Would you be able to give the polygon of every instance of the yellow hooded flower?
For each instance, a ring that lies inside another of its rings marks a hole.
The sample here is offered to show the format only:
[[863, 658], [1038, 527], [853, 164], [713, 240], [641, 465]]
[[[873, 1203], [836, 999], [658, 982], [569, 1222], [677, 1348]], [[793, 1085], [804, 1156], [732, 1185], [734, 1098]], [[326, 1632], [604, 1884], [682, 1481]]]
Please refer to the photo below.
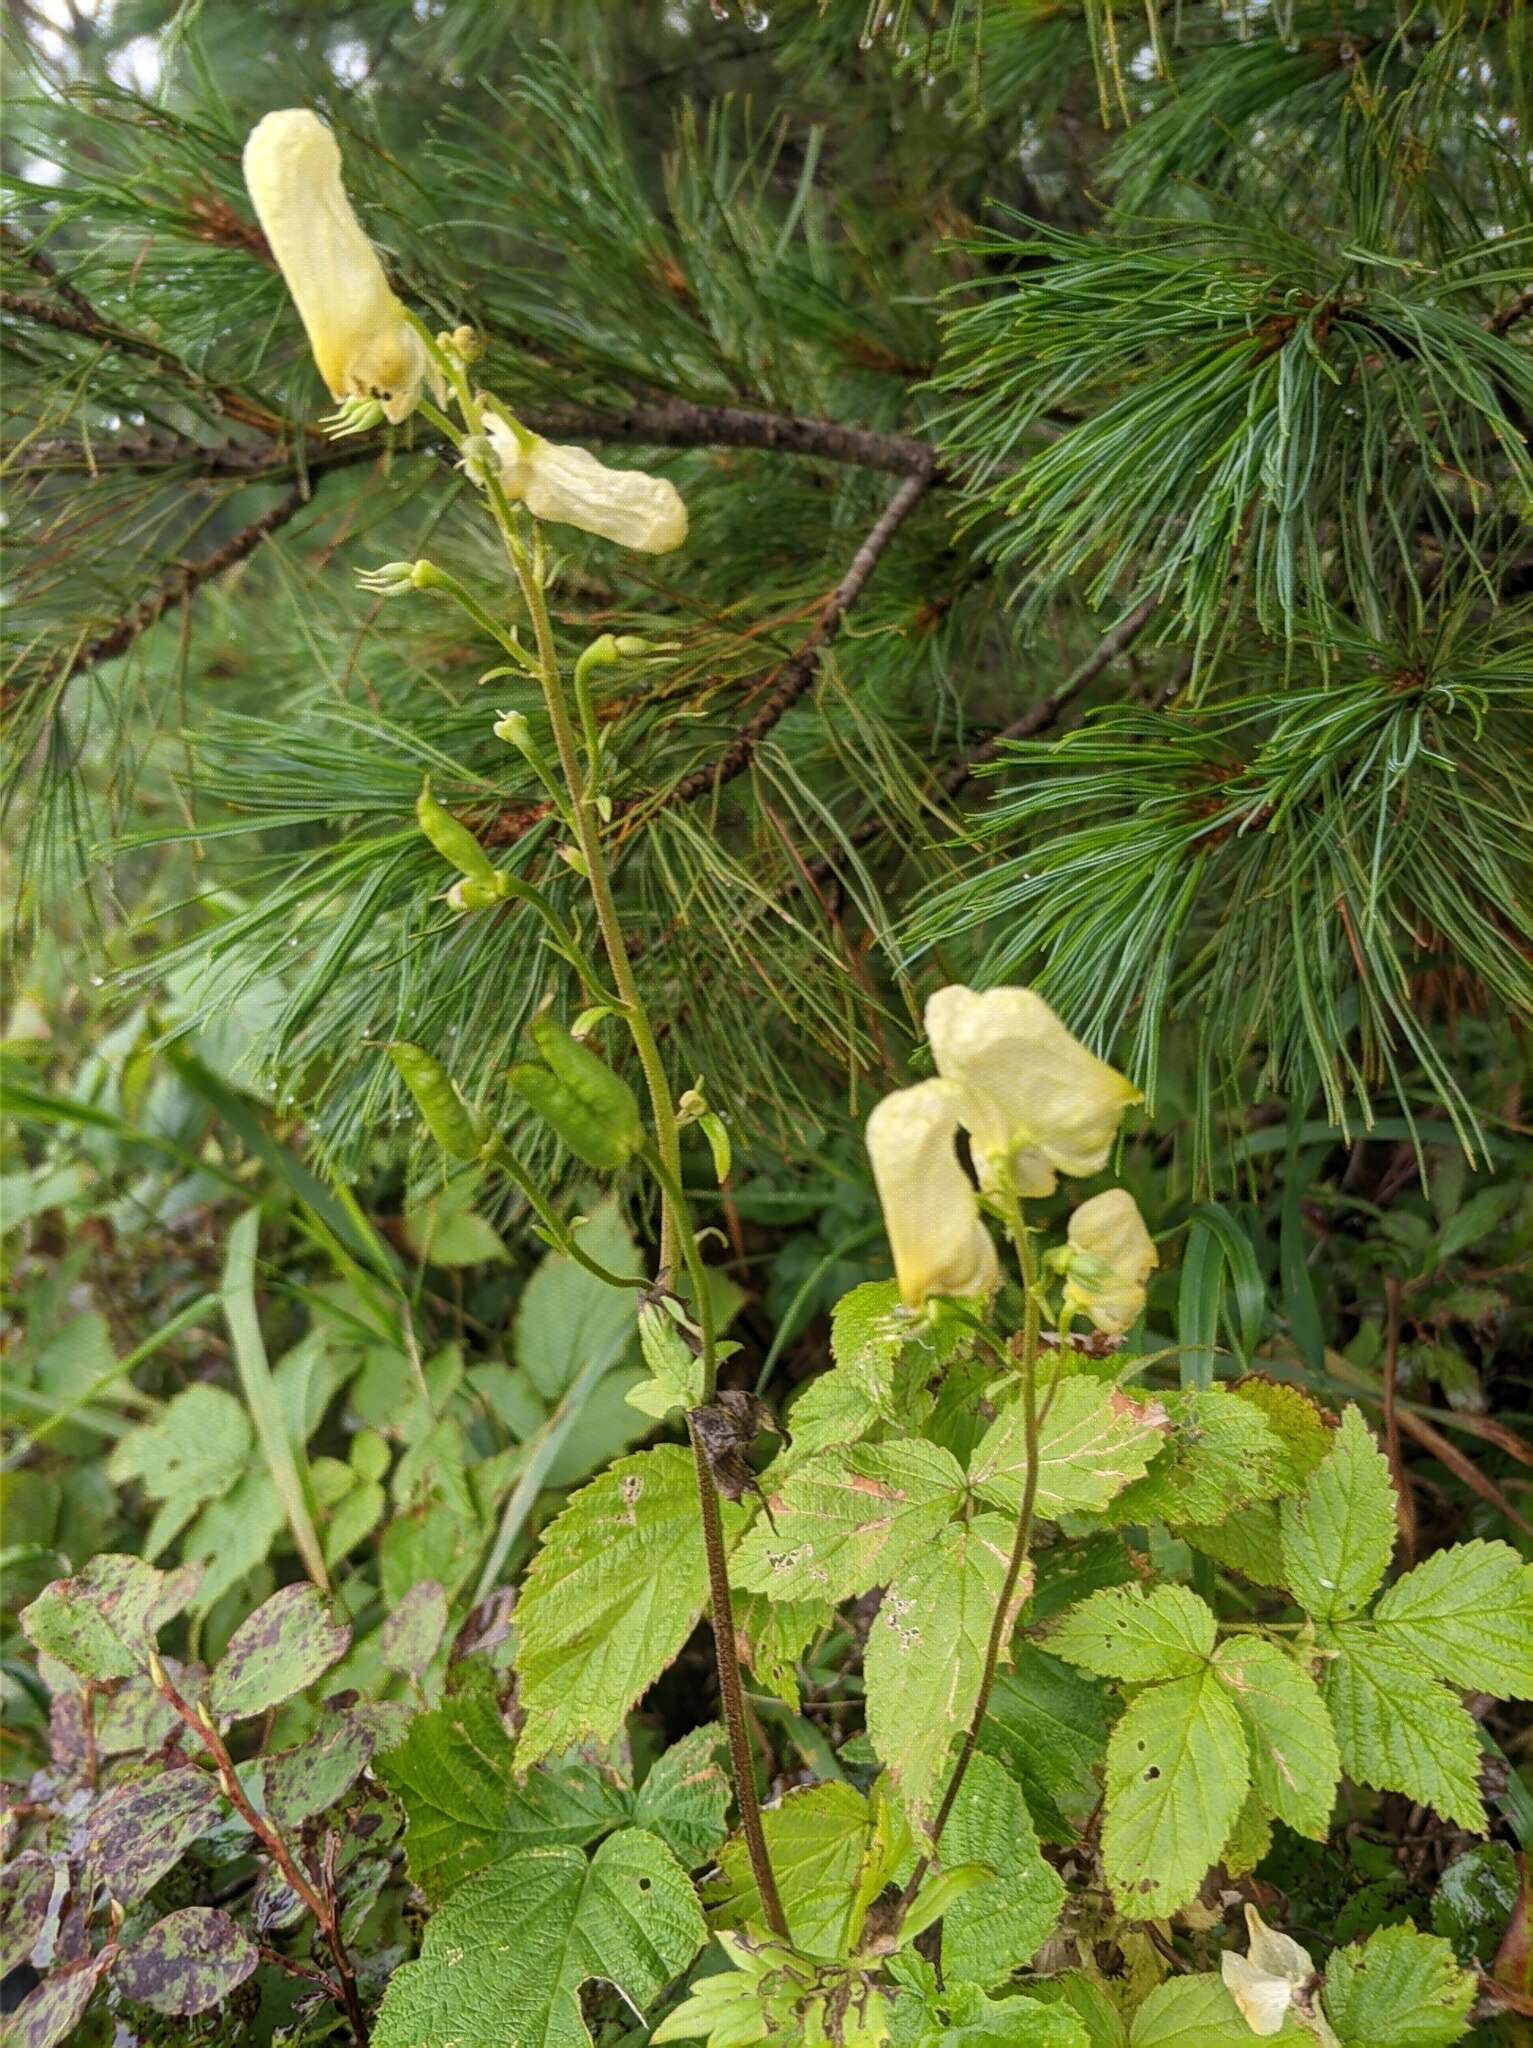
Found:
[[1064, 1300], [1067, 1309], [1083, 1313], [1103, 1332], [1120, 1335], [1130, 1329], [1145, 1305], [1145, 1283], [1158, 1262], [1158, 1254], [1133, 1197], [1121, 1188], [1107, 1191], [1079, 1206], [1070, 1216]]
[[525, 502], [530, 512], [540, 520], [571, 525], [637, 551], [661, 555], [676, 549], [687, 539], [688, 518], [684, 502], [672, 483], [641, 471], [610, 469], [585, 448], [553, 443], [524, 430], [520, 435], [493, 414], [485, 425], [504, 491], [512, 502]]
[[1053, 1193], [1057, 1173], [1085, 1177], [1105, 1167], [1124, 1109], [1141, 1099], [1140, 1091], [1076, 1040], [1043, 999], [1029, 989], [1003, 988], [981, 993], [955, 984], [937, 991], [926, 1004], [925, 1024], [939, 1073], [959, 1086], [966, 1100], [961, 1118], [970, 1133], [981, 1185], [994, 1186], [1009, 1167], [1018, 1195], [1035, 1198]]
[[317, 366], [333, 399], [374, 398], [391, 422], [402, 421], [415, 406], [429, 364], [426, 349], [389, 285], [378, 255], [358, 222], [342, 183], [340, 152], [332, 131], [308, 109], [287, 109], [267, 114], [250, 133], [242, 158], [245, 180], [261, 226], [306, 329]]
[[1314, 1995], [1315, 1968], [1308, 1952], [1290, 1936], [1269, 1928], [1253, 1906], [1244, 1908], [1249, 1936], [1249, 1957], [1227, 1953], [1220, 1959], [1224, 1984], [1253, 2034], [1266, 2038], [1280, 2033], [1290, 2015], [1313, 2036], [1320, 2048], [1339, 2048], [1339, 2044]]
[[949, 1082], [933, 1079], [890, 1094], [875, 1107], [867, 1122], [866, 1141], [903, 1301], [910, 1308], [920, 1308], [931, 1295], [970, 1296], [990, 1292], [1000, 1280], [995, 1247], [980, 1218], [977, 1198], [954, 1149], [960, 1109], [960, 1094]]

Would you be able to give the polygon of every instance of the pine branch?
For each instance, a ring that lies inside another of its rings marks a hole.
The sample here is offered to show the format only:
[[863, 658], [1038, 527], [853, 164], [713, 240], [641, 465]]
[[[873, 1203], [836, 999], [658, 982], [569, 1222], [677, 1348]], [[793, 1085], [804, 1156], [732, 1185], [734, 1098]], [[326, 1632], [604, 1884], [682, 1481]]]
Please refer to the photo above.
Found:
[[251, 554], [269, 537], [291, 521], [311, 499], [312, 493], [305, 482], [299, 482], [274, 505], [201, 560], [182, 565], [103, 633], [0, 694], [0, 709], [5, 711], [48, 684], [61, 686], [80, 674], [122, 654], [177, 603], [189, 599], [196, 591]]
[[1516, 299], [1489, 318], [1486, 324], [1490, 332], [1497, 335], [1504, 334], [1523, 317], [1533, 310], [1533, 285], [1523, 290]]
[[650, 815], [657, 808], [685, 803], [697, 796], [716, 790], [742, 773], [750, 764], [761, 741], [805, 692], [817, 674], [819, 652], [831, 639], [871, 577], [895, 532], [935, 479], [935, 461], [930, 459], [923, 469], [911, 475], [896, 490], [823, 607], [817, 622], [797, 652], [763, 679], [773, 684], [768, 697], [715, 761], [684, 776], [668, 790], [652, 797], [631, 799], [617, 812]]

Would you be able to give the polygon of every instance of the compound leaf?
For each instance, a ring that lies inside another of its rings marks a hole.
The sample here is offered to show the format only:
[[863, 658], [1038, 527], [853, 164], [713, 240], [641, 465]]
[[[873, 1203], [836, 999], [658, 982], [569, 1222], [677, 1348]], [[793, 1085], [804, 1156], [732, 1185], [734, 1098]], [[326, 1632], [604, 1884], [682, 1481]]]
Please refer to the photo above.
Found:
[[1533, 1569], [1506, 1543], [1477, 1540], [1438, 1552], [1394, 1583], [1377, 1603], [1372, 1619], [1382, 1638], [1407, 1651], [1457, 1687], [1480, 1689], [1502, 1698], [1533, 1698]]
[[580, 1987], [594, 1977], [613, 1984], [640, 2013], [687, 1967], [706, 1935], [691, 1883], [661, 1841], [629, 1828], [604, 1840], [590, 1861], [573, 1848], [528, 1849], [461, 1886], [428, 1924], [420, 1959], [403, 1964], [390, 1979], [373, 2033], [374, 2048], [500, 2048], [509, 2040], [524, 2048], [588, 2048], [590, 2038], [580, 2008]]
[[1486, 1818], [1478, 1781], [1481, 1754], [1474, 1723], [1448, 1687], [1364, 1624], [1354, 1623], [1336, 1631], [1336, 1654], [1328, 1660], [1323, 1683], [1324, 1696], [1336, 1727], [1342, 1766], [1355, 1781], [1375, 1789], [1397, 1791], [1432, 1807], [1445, 1818], [1477, 1832], [1485, 1831]]

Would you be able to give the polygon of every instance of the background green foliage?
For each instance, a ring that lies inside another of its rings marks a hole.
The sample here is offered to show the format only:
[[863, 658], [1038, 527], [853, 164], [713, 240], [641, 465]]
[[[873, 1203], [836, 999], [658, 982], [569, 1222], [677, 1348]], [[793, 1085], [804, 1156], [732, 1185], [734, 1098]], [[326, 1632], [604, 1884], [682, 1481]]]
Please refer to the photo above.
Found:
[[[1175, 1433], [1119, 1490], [1095, 1480], [1085, 1433], [1064, 1458], [1048, 1553], [954, 1830], [1002, 1872], [1012, 1919], [982, 1889], [945, 1916], [935, 1956], [972, 1995], [941, 2038], [1153, 2043], [1246, 2039], [1214, 1980], [1230, 1899], [1192, 1896], [1221, 1852], [1232, 1878], [1327, 1966], [1327, 2003], [1344, 2041], [1458, 2037], [1465, 1965], [1527, 1997], [1525, 1728], [1488, 1617], [1513, 1601], [1505, 1546], [1528, 1556], [1529, 19], [1522, 1], [1240, 9], [906, 1], [163, 6], [11, 10], [4, 257], [7, 566], [4, 1773], [32, 1810], [10, 1841], [1, 1922], [56, 1988], [55, 2032], [147, 2042], [339, 2038], [335, 2003], [278, 1961], [328, 1967], [302, 1906], [225, 1802], [154, 1759], [173, 1734], [142, 1643], [70, 1664], [78, 1613], [16, 1618], [46, 1587], [110, 1556], [155, 1605], [167, 1671], [187, 1695], [238, 1657], [239, 1628], [304, 1577], [329, 1585], [340, 1633], [307, 1630], [265, 1688], [225, 1692], [240, 1779], [333, 1879], [370, 2009], [404, 1964], [380, 2040], [417, 2038], [459, 1917], [474, 1931], [536, 1913], [586, 1943], [559, 1978], [491, 1982], [487, 2009], [576, 2041], [642, 2039], [618, 1987], [654, 2024], [702, 1926], [687, 1873], [719, 1929], [739, 1925], [753, 1895], [726, 1796], [704, 1638], [700, 1555], [652, 1490], [636, 1535], [666, 1600], [631, 1602], [608, 1545], [631, 1456], [684, 1462], [631, 1302], [543, 1249], [500, 1179], [443, 1166], [385, 1048], [406, 1037], [436, 1055], [571, 1213], [592, 1213], [583, 1242], [609, 1266], [645, 1271], [653, 1217], [590, 1184], [507, 1089], [534, 1012], [568, 972], [517, 905], [460, 919], [444, 907], [450, 873], [416, 828], [423, 774], [491, 856], [581, 924], [585, 898], [494, 712], [535, 699], [454, 611], [357, 590], [351, 571], [420, 553], [501, 603], [501, 572], [474, 496], [419, 423], [355, 445], [306, 432], [323, 395], [252, 222], [238, 149], [273, 106], [313, 104], [340, 131], [351, 188], [408, 300], [486, 336], [484, 379], [532, 420], [673, 478], [692, 537], [651, 561], [558, 529], [555, 623], [571, 647], [605, 630], [644, 632], [664, 651], [597, 676], [621, 906], [679, 1086], [697, 1077], [730, 1122], [735, 1172], [725, 1193], [689, 1139], [693, 1197], [717, 1226], [718, 1310], [793, 1437], [778, 1471], [780, 1519], [815, 1497], [822, 1461], [910, 1456], [984, 1478], [982, 1514], [955, 1521], [942, 1485], [906, 1552], [827, 1599], [742, 1600], [774, 1845], [798, 1936], [843, 1959], [908, 1848], [873, 1788], [878, 1754], [918, 1810], [930, 1789], [929, 1721], [863, 1597], [875, 1584], [953, 1628], [955, 1669], [973, 1665], [973, 1619], [931, 1560], [983, 1581], [986, 1522], [1015, 1507], [1006, 1424], [960, 1360], [933, 1410], [849, 1290], [888, 1269], [856, 1127], [902, 1078], [925, 993], [942, 978], [1036, 984], [1151, 1097], [1122, 1161], [1160, 1243], [1143, 1386]], [[1207, 1614], [1310, 1616], [1329, 1653], [1309, 1769], [1286, 1787], [1224, 1638], [1213, 1664], [1113, 1663], [1092, 1617], [1130, 1599], [1119, 1528], [1198, 1640]], [[85, 1811], [129, 1951], [152, 1943], [98, 1996], [56, 1867]], [[1228, 1773], [1213, 1812], [1176, 1781], [1167, 1806], [1120, 1803], [1129, 1745], [1207, 1720]], [[937, 463], [807, 682], [779, 717], [773, 693], [911, 464]], [[567, 1589], [606, 1607], [620, 1666], [595, 1721], [558, 1706], [581, 1650]], [[1074, 1892], [1056, 1928], [1060, 1870], [1160, 1886], [1161, 1927]], [[821, 424], [784, 448], [718, 423], [715, 407]], [[1413, 1623], [1434, 1553], [1468, 1632]], [[1403, 1483], [1416, 1570], [1379, 1590]], [[210, 1993], [181, 2019], [130, 1995], [172, 1977]], [[653, 1954], [621, 1934], [633, 1885], [656, 1911]], [[905, 1956], [911, 1997], [936, 2010], [934, 1963]], [[550, 1763], [509, 1792], [514, 1734]], [[1518, 2037], [1488, 1995], [1473, 2039]], [[827, 439], [826, 420], [888, 437], [875, 448]]]

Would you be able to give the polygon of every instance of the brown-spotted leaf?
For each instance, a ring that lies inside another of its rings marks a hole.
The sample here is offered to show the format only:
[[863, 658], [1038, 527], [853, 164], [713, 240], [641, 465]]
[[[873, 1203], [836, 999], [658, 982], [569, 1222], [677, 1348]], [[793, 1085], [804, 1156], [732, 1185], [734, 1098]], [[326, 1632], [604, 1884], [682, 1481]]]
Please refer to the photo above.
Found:
[[4, 2036], [5, 2048], [52, 2048], [69, 2039], [85, 2014], [100, 1974], [115, 1952], [110, 1950], [54, 1973], [37, 1986], [7, 2020]]
[[27, 1851], [0, 1869], [0, 1977], [4, 1977], [29, 1955], [45, 1922], [53, 1886], [53, 1866], [50, 1858], [37, 1851]]
[[168, 2015], [189, 2016], [208, 2011], [235, 1990], [256, 1968], [259, 1958], [256, 1947], [225, 1911], [196, 1906], [179, 1909], [153, 1925], [141, 1939], [120, 1954], [114, 1972], [114, 1984], [127, 1998]]
[[380, 1628], [380, 1656], [387, 1670], [419, 1680], [428, 1668], [442, 1640], [448, 1621], [448, 1600], [442, 1584], [428, 1578], [413, 1585], [387, 1617]]
[[22, 1627], [34, 1646], [83, 1678], [106, 1680], [129, 1677], [145, 1670], [158, 1627], [178, 1613], [196, 1589], [197, 1573], [184, 1570], [169, 1575], [130, 1555], [105, 1554], [92, 1558], [77, 1575], [50, 1583], [21, 1614]]
[[351, 1628], [333, 1621], [319, 1592], [310, 1584], [302, 1583], [284, 1587], [264, 1601], [236, 1631], [209, 1682], [209, 1704], [216, 1714], [236, 1718], [257, 1714], [302, 1692], [345, 1653], [351, 1642]]
[[262, 1761], [266, 1813], [280, 1828], [288, 1829], [324, 1810], [345, 1795], [371, 1760], [376, 1742], [375, 1731], [363, 1714], [349, 1712], [324, 1720], [312, 1738], [292, 1749], [271, 1755]]
[[179, 1859], [191, 1842], [212, 1829], [218, 1817], [220, 1795], [215, 1781], [200, 1768], [185, 1762], [119, 1783], [106, 1792], [89, 1817], [86, 1832], [87, 1857], [92, 1871], [122, 1905], [138, 1904]]

